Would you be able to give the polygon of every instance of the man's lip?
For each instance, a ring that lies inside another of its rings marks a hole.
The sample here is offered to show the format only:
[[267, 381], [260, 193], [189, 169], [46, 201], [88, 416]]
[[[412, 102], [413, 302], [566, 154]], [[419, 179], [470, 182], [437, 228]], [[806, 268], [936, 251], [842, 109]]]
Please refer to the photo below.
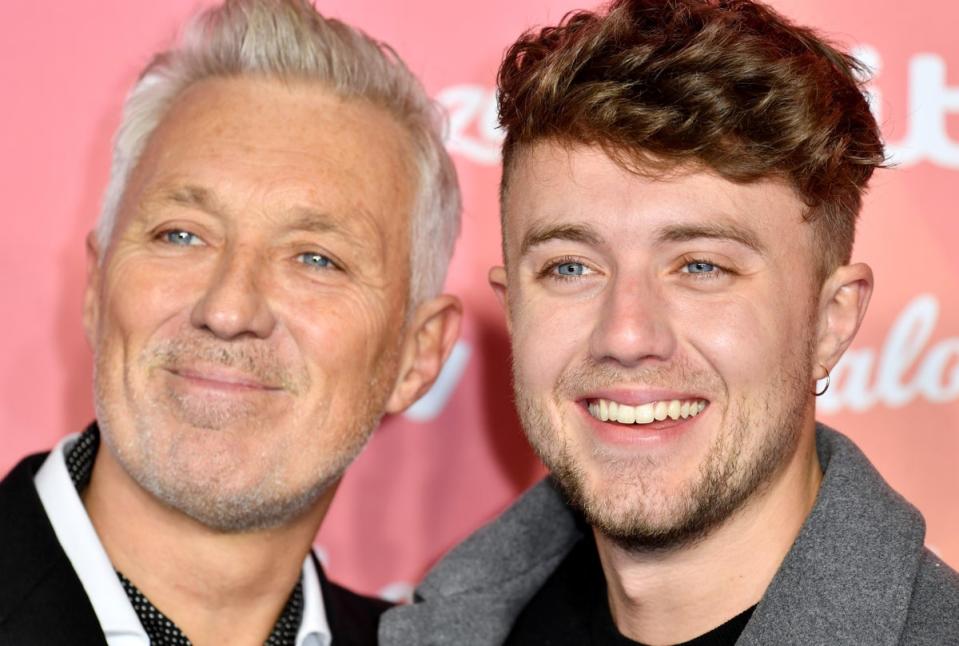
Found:
[[619, 388], [591, 391], [576, 398], [584, 405], [596, 400], [603, 399], [635, 407], [654, 402], [677, 400], [683, 401], [690, 400], [703, 400], [709, 402], [710, 398], [700, 393], [662, 389], [640, 389]]
[[[644, 451], [656, 446], [666, 447], [699, 425], [699, 421], [708, 409], [709, 399], [697, 393], [666, 389], [607, 389], [589, 392], [574, 402], [586, 425], [603, 445], [610, 447], [619, 447], [632, 450], [641, 446]], [[597, 417], [589, 406], [602, 406], [598, 400], [604, 400], [632, 408], [636, 417], [643, 417], [643, 421], [634, 423], [620, 422], [616, 419], [602, 420], [602, 409]], [[650, 411], [646, 409], [640, 416], [640, 409], [656, 405], [657, 413], [661, 402], [672, 406], [673, 401], [684, 402], [705, 404], [704, 408], [696, 413], [682, 416], [682, 404], [677, 418], [670, 417], [649, 419]]]
[[169, 368], [169, 372], [179, 377], [193, 381], [207, 384], [212, 387], [245, 389], [271, 391], [281, 390], [281, 387], [267, 383], [245, 373], [221, 368]]

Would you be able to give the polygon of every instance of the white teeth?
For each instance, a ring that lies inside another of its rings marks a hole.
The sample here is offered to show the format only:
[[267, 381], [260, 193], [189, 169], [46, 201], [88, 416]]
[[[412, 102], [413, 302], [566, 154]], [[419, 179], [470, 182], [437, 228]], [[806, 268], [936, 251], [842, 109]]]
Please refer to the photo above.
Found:
[[681, 409], [681, 402], [678, 400], [672, 400], [669, 404], [667, 413], [670, 418], [674, 420], [678, 419], [680, 415]]
[[635, 407], [609, 400], [599, 399], [589, 403], [588, 408], [590, 415], [603, 421], [610, 421], [628, 425], [633, 424], [648, 424], [654, 421], [661, 421], [667, 418], [674, 420], [694, 417], [704, 410], [707, 402], [703, 400], [665, 400], [643, 404]]
[[654, 411], [654, 404], [649, 403], [636, 407], [635, 423], [642, 424], [647, 424], [655, 420]]
[[669, 404], [663, 401], [660, 401], [655, 404], [654, 416], [657, 421], [662, 421], [667, 417]]

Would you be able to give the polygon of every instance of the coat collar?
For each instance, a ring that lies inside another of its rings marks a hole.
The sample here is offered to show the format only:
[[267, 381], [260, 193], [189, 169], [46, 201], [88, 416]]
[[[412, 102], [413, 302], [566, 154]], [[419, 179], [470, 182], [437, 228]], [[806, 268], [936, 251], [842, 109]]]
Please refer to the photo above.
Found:
[[532, 488], [495, 521], [479, 530], [451, 552], [434, 568], [417, 590], [414, 604], [393, 608], [384, 615], [380, 625], [380, 644], [500, 644], [505, 640], [518, 614], [581, 537], [574, 518], [561, 496], [547, 479]]
[[[925, 526], [919, 513], [887, 485], [852, 441], [821, 425], [817, 429], [817, 449], [825, 474], [814, 508], [738, 643], [752, 645], [775, 643], [894, 644], [902, 630], [922, 550]], [[379, 633], [382, 644], [502, 644], [518, 615], [582, 535], [572, 513], [557, 490], [546, 480], [532, 488], [498, 519], [478, 531], [445, 557], [422, 582], [412, 605], [394, 608], [384, 615]]]
[[813, 509], [738, 643], [751, 646], [772, 643], [808, 643], [893, 645], [899, 643], [923, 551], [925, 525], [920, 513], [885, 482], [859, 449], [847, 438], [822, 426], [817, 431], [817, 448], [825, 475]]

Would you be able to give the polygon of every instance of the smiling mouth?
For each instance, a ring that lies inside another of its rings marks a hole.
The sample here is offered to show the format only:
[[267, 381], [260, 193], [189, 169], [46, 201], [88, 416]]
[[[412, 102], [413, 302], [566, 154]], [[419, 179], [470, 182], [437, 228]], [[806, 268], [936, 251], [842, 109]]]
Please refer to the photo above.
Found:
[[218, 390], [243, 391], [274, 391], [281, 389], [271, 384], [267, 384], [247, 375], [230, 371], [218, 370], [172, 369], [169, 371], [176, 376], [198, 385]]
[[636, 406], [628, 405], [605, 399], [593, 399], [588, 402], [587, 408], [590, 415], [600, 421], [617, 423], [629, 425], [643, 425], [668, 419], [675, 420], [695, 417], [705, 409], [707, 404], [706, 400], [699, 399], [681, 400], [677, 399], [656, 401]]

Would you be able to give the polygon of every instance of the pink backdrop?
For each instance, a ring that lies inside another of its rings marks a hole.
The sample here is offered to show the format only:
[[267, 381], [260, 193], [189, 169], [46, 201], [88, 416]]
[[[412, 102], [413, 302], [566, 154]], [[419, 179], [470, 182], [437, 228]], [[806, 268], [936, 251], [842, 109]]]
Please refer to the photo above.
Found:
[[[541, 475], [513, 416], [508, 391], [508, 343], [500, 312], [485, 282], [486, 269], [499, 260], [496, 185], [499, 173], [494, 115], [493, 75], [503, 48], [528, 26], [554, 21], [577, 4], [569, 0], [494, 0], [467, 4], [437, 0], [331, 0], [320, 3], [322, 11], [346, 19], [391, 43], [451, 112], [450, 148], [456, 159], [465, 195], [464, 228], [447, 284], [466, 301], [464, 336], [436, 389], [406, 416], [387, 421], [347, 477], [318, 541], [332, 575], [365, 592], [402, 597], [434, 558], [500, 509]], [[959, 45], [954, 33], [959, 7], [951, 0], [912, 0], [907, 10], [869, 0], [778, 0], [771, 3], [793, 18], [816, 25], [856, 50], [878, 70], [873, 86], [874, 103], [899, 168], [879, 173], [867, 201], [854, 256], [874, 266], [878, 287], [865, 326], [820, 403], [820, 418], [853, 436], [893, 485], [922, 510], [927, 519], [929, 545], [955, 567], [959, 562], [959, 341], [959, 224], [954, 211], [959, 161]], [[7, 0], [0, 5], [0, 85], [4, 96], [0, 124], [0, 180], [6, 207], [0, 255], [5, 302], [0, 348], [0, 474], [28, 452], [49, 448], [61, 435], [78, 430], [92, 417], [89, 352], [81, 332], [80, 309], [84, 270], [83, 239], [95, 219], [108, 172], [109, 140], [118, 122], [121, 97], [151, 53], [168, 43], [178, 24], [197, 7], [195, 0], [67, 2]]]

